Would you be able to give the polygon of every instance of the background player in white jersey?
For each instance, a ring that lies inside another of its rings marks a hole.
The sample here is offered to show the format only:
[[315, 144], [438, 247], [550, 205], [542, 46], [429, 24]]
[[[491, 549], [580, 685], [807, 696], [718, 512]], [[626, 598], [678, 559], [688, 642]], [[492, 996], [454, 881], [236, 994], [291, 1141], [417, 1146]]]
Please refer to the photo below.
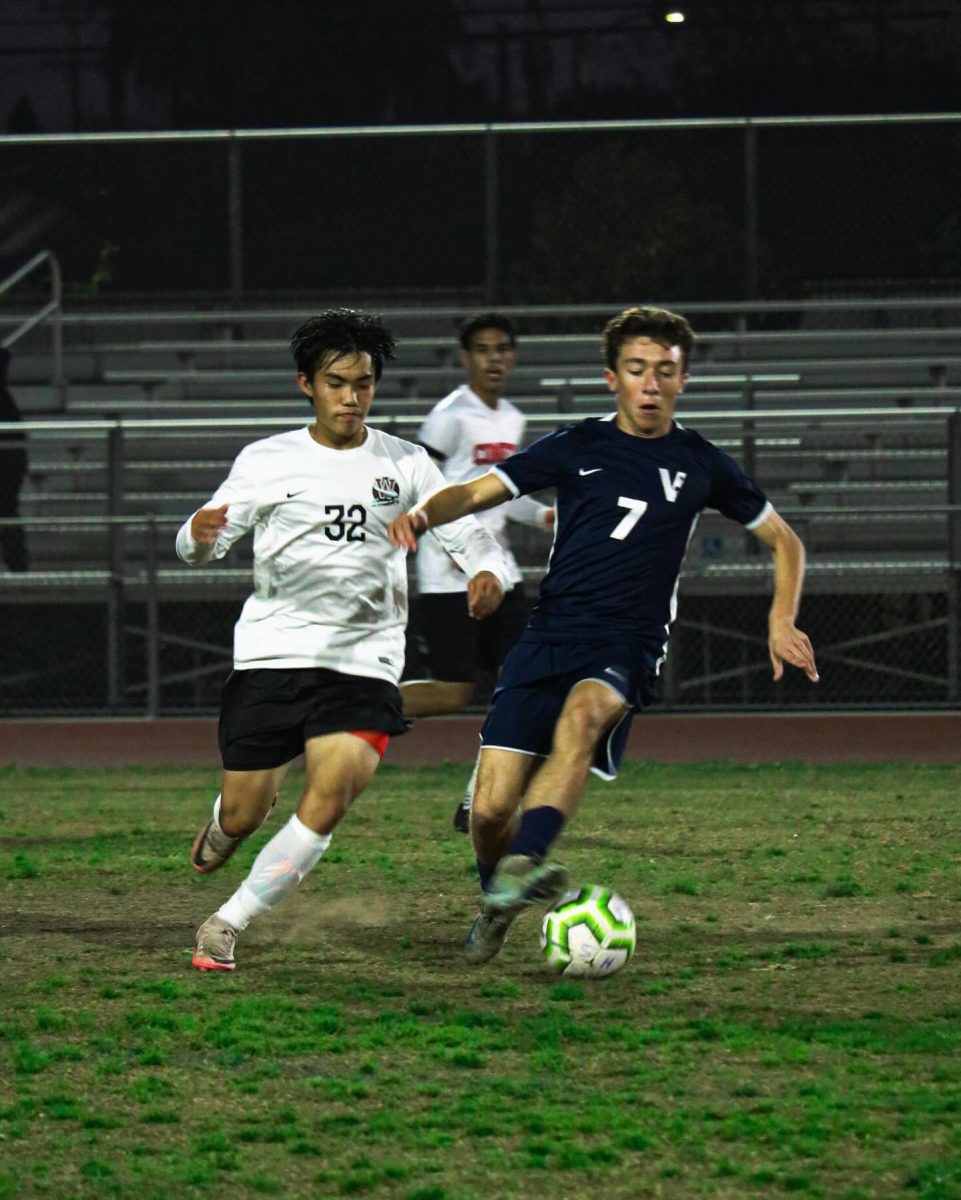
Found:
[[[223, 689], [219, 739], [224, 768], [221, 794], [192, 848], [192, 864], [199, 873], [215, 871], [266, 818], [291, 761], [303, 751], [307, 776], [295, 816], [263, 847], [241, 887], [198, 930], [192, 964], [202, 970], [233, 970], [236, 934], [294, 889], [327, 849], [333, 829], [373, 776], [391, 735], [407, 731], [397, 684], [403, 663], [407, 602], [406, 561], [386, 538], [389, 520], [442, 485], [442, 475], [423, 449], [365, 425], [385, 360], [393, 356], [394, 339], [377, 316], [337, 308], [311, 318], [294, 333], [291, 343], [299, 387], [314, 408], [312, 425], [253, 443], [239, 454], [226, 481], [177, 533], [177, 552], [192, 565], [219, 558], [248, 530], [254, 530], [254, 588], [235, 627], [234, 668]], [[471, 614], [478, 619], [494, 611], [510, 581], [507, 565], [494, 539], [473, 519], [441, 532], [441, 541], [470, 577], [467, 593]]]
[[[510, 549], [506, 526], [509, 519], [547, 531], [553, 528], [553, 509], [524, 496], [505, 506], [482, 513], [479, 519], [501, 546], [509, 566], [511, 588], [494, 614], [480, 624], [469, 616], [465, 595], [467, 578], [434, 536], [424, 538], [416, 562], [418, 590], [413, 622], [432, 678], [407, 680], [400, 686], [406, 716], [419, 717], [459, 712], [473, 700], [477, 671], [498, 672], [505, 656], [525, 626], [529, 612], [520, 569]], [[461, 358], [468, 380], [433, 407], [420, 428], [418, 440], [438, 464], [447, 482], [463, 482], [483, 474], [521, 448], [526, 421], [524, 415], [504, 394], [516, 357], [516, 333], [511, 319], [497, 312], [483, 312], [467, 318], [459, 327]], [[454, 827], [462, 832], [468, 831], [473, 774], [465, 795], [454, 812]]]
[[801, 669], [812, 683], [818, 679], [811, 642], [795, 625], [804, 571], [804, 551], [800, 540], [731, 457], [674, 420], [675, 403], [684, 389], [694, 336], [686, 319], [663, 309], [628, 309], [608, 323], [603, 336], [606, 382], [618, 401], [614, 415], [562, 427], [474, 481], [447, 487], [391, 524], [393, 543], [413, 550], [424, 530], [548, 485], [556, 488], [557, 525], [551, 561], [527, 628], [506, 660], [484, 727], [471, 829], [484, 896], [464, 945], [469, 963], [483, 963], [498, 953], [512, 920], [531, 904], [552, 902], [568, 885], [565, 868], [543, 860], [576, 808], [591, 770], [610, 780], [616, 774], [632, 715], [653, 701], [676, 608], [677, 583], [690, 534], [701, 511], [708, 506], [741, 523], [773, 552], [774, 594], [769, 616], [768, 645], [775, 681], [781, 677], [785, 661]]

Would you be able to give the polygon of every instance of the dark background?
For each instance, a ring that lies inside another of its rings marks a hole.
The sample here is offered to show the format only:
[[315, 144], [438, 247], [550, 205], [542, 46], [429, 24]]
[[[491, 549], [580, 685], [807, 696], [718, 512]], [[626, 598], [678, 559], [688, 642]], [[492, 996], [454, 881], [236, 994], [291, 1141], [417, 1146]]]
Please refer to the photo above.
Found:
[[[210, 0], [4, 0], [0, 7], [0, 130], [12, 133], [250, 129], [579, 120], [952, 112], [961, 110], [961, 6], [954, 0], [691, 0], [682, 25], [664, 20], [671, 6], [642, 0]], [[961, 153], [959, 124], [763, 130], [757, 139], [759, 276], [753, 295], [745, 278], [745, 148], [739, 131], [499, 136], [496, 302], [587, 302], [635, 295], [684, 300], [811, 296], [847, 284], [893, 287], [954, 280], [961, 272], [961, 224], [956, 199]], [[244, 288], [249, 292], [338, 290], [474, 294], [485, 280], [485, 149], [483, 137], [417, 137], [243, 143]], [[138, 293], [229, 292], [226, 143], [0, 146], [0, 278], [38, 249], [52, 247], [63, 262], [70, 300], [92, 302]]]
[[[158, 0], [154, 4], [116, 0], [5, 0], [0, 9], [0, 119], [8, 132], [367, 124], [450, 121], [537, 120], [822, 113], [950, 111], [959, 108], [961, 8], [954, 0], [697, 0], [675, 6], [643, 0], [392, 0]], [[684, 24], [668, 24], [663, 17], [674, 6], [686, 14]]]

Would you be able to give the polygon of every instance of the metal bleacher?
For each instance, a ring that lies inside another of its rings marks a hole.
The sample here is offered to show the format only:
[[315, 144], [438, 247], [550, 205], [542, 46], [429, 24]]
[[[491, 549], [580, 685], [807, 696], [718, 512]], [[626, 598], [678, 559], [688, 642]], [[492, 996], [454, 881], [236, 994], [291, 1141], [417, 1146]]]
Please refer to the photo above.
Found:
[[[240, 541], [226, 563], [190, 572], [175, 560], [173, 531], [213, 491], [244, 444], [309, 420], [309, 407], [297, 388], [285, 341], [306, 313], [291, 309], [210, 311], [172, 309], [63, 313], [62, 370], [51, 359], [50, 331], [40, 322], [18, 339], [9, 378], [28, 432], [29, 474], [20, 498], [32, 564], [29, 572], [0, 571], [0, 604], [15, 627], [28, 632], [30, 618], [63, 620], [76, 637], [64, 662], [92, 662], [61, 686], [57, 662], [24, 660], [3, 680], [10, 712], [70, 704], [105, 711], [158, 713], [209, 708], [229, 655], [229, 628], [249, 584], [250, 539]], [[835, 683], [817, 693], [833, 703], [957, 703], [961, 686], [961, 300], [799, 303], [789, 315], [776, 305], [681, 305], [700, 333], [677, 417], [738, 457], [804, 539], [809, 554], [804, 602]], [[766, 659], [758, 628], [770, 586], [770, 566], [755, 539], [710, 510], [700, 519], [685, 562], [684, 606], [663, 682], [669, 703], [750, 705], [768, 694], [754, 687]], [[569, 420], [612, 411], [600, 356], [599, 330], [617, 305], [602, 308], [509, 310], [521, 333], [510, 395], [527, 414], [529, 440]], [[399, 340], [398, 358], [386, 368], [369, 421], [411, 439], [431, 404], [462, 380], [454, 326], [465, 310], [417, 308], [385, 313]], [[547, 542], [536, 530], [515, 526], [512, 543], [532, 580], [543, 571]], [[22, 317], [0, 307], [0, 333]]]
[[[851, 520], [861, 510], [948, 503], [948, 456], [945, 420], [961, 401], [961, 303], [933, 302], [925, 308], [853, 302], [842, 315], [852, 327], [838, 327], [837, 306], [803, 306], [794, 328], [751, 328], [771, 316], [764, 306], [701, 305], [703, 324], [725, 326], [700, 332], [688, 387], [677, 415], [744, 460], [782, 510], [798, 521], [815, 547], [831, 554], [863, 552], [897, 559], [945, 551], [944, 515], [925, 521], [904, 518]], [[65, 406], [49, 382], [49, 350], [43, 329], [35, 330], [18, 345], [9, 380], [25, 417], [50, 419], [50, 428], [30, 432], [30, 475], [22, 495], [22, 513], [29, 518], [156, 514], [168, 524], [185, 516], [212, 491], [243, 443], [307, 419], [308, 407], [296, 387], [285, 338], [302, 318], [301, 312], [268, 309], [227, 312], [186, 310], [64, 314]], [[597, 310], [512, 310], [522, 333], [510, 394], [527, 414], [531, 437], [574, 417], [610, 411], [596, 332], [583, 332], [585, 325], [604, 323]], [[430, 406], [463, 378], [453, 333], [458, 310], [400, 309], [386, 317], [399, 336], [398, 358], [384, 371], [371, 420], [409, 438]], [[37, 544], [36, 564], [47, 569], [80, 566], [102, 554], [102, 539], [50, 535]], [[736, 546], [737, 532], [706, 514], [702, 547]], [[114, 422], [122, 440], [122, 478], [114, 478], [118, 461], [104, 422]], [[173, 558], [169, 537], [159, 551], [164, 562]], [[896, 312], [909, 323], [891, 329]], [[862, 327], [866, 318], [880, 321], [882, 327]]]

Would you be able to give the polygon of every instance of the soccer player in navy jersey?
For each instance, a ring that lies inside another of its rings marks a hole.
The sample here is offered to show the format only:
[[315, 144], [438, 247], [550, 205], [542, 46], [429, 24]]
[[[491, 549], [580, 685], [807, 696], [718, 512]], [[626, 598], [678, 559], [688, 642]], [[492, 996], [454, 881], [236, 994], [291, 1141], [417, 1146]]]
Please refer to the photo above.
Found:
[[546, 860], [550, 848], [577, 807], [590, 771], [614, 779], [633, 715], [656, 699], [656, 685], [676, 611], [677, 584], [686, 547], [700, 511], [711, 507], [741, 524], [771, 550], [774, 563], [774, 595], [769, 614], [768, 643], [775, 681], [788, 662], [816, 683], [818, 676], [810, 640], [795, 624], [804, 572], [804, 545], [731, 456], [674, 420], [675, 404], [684, 390], [694, 335], [685, 318], [657, 308], [630, 308], [609, 321], [603, 333], [606, 382], [616, 398], [616, 413], [561, 427], [472, 481], [447, 486], [392, 521], [387, 534], [396, 546], [412, 551], [423, 531], [537, 490], [556, 488], [556, 540], [527, 628], [506, 660], [481, 735], [482, 749], [470, 824], [483, 896], [464, 945], [467, 961], [480, 964], [497, 955], [513, 919], [528, 906], [551, 903], [569, 886], [566, 869]]

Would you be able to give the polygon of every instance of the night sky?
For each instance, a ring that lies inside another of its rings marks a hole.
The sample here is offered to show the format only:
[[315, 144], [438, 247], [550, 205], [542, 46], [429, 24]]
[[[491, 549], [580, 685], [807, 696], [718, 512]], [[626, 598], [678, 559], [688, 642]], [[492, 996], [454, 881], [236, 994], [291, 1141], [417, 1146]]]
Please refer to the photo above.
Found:
[[[3, 0], [0, 4], [0, 129], [10, 133], [293, 128], [623, 119], [961, 112], [961, 5], [955, 0], [696, 0], [676, 8], [686, 19], [668, 23], [669, 6], [646, 0], [177, 0]], [[757, 139], [757, 269], [745, 270], [745, 142], [741, 130], [612, 135], [499, 135], [495, 297], [505, 301], [580, 302], [604, 293], [631, 295], [641, 277], [648, 293], [697, 298], [797, 295], [854, 281], [935, 280], [961, 276], [961, 229], [954, 181], [961, 173], [961, 125], [905, 123], [842, 129], [763, 129]], [[319, 278], [332, 287], [491, 288], [491, 222], [483, 138], [408, 137], [246, 143], [243, 152], [243, 281], [251, 289], [311, 289]], [[224, 290], [237, 275], [228, 241], [226, 146], [197, 144], [0, 148], [0, 272], [11, 271], [39, 248], [54, 248], [77, 294], [93, 299], [114, 290]]]

